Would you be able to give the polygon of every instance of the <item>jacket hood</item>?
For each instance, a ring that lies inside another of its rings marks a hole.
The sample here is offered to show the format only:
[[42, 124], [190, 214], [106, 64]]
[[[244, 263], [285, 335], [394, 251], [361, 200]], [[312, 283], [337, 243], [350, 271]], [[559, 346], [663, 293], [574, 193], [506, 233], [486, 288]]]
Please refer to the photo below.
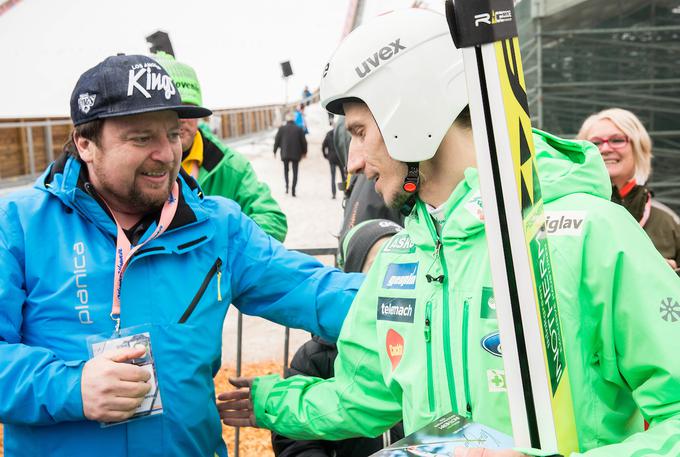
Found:
[[[589, 142], [566, 140], [534, 128], [533, 137], [536, 155], [537, 169], [544, 203], [556, 200], [568, 194], [579, 193], [589, 194], [609, 200], [611, 196], [611, 186], [609, 176], [598, 149]], [[474, 168], [467, 168], [464, 173], [464, 179], [456, 187], [444, 205], [445, 222], [442, 235], [443, 240], [449, 242], [475, 235], [484, 229], [484, 217], [483, 206], [480, 193], [478, 171]], [[417, 207], [406, 220], [406, 224], [416, 244], [433, 244], [432, 234], [414, 230], [412, 224], [424, 215], [428, 220], [426, 204], [419, 200]], [[419, 240], [420, 236], [426, 237]]]

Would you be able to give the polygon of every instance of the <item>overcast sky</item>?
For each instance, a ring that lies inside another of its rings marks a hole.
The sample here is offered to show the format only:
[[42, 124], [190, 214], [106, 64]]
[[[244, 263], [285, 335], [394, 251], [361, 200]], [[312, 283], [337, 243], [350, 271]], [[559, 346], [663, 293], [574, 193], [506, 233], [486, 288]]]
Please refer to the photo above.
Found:
[[[121, 52], [129, 54], [149, 53], [145, 37], [158, 30], [169, 33], [177, 59], [191, 64], [196, 70], [202, 85], [205, 106], [214, 109], [284, 102], [284, 86], [279, 63], [290, 59], [294, 73], [289, 82], [289, 99], [297, 97], [306, 83], [312, 88], [318, 87], [321, 70], [339, 42], [348, 6], [348, 0], [72, 0], [22, 0], [0, 18], [0, 86], [2, 90], [0, 101], [0, 117], [20, 117], [68, 115], [69, 96], [78, 76], [107, 56]], [[368, 0], [365, 13], [368, 18], [390, 9], [408, 6], [412, 0]], [[439, 0], [427, 2], [442, 10]]]

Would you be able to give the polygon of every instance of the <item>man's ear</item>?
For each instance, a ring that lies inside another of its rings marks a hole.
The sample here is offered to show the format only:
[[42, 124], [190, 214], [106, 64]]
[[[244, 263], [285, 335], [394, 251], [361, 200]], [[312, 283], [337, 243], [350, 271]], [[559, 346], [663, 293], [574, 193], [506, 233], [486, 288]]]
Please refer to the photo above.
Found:
[[87, 163], [91, 163], [94, 158], [94, 154], [97, 147], [94, 141], [88, 139], [79, 135], [75, 131], [73, 134], [73, 141], [81, 159], [82, 160]]

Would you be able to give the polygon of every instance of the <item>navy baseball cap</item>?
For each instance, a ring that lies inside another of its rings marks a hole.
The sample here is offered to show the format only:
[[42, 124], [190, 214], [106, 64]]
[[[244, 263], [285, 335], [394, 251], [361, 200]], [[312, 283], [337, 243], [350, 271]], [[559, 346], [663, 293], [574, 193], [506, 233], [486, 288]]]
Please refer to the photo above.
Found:
[[198, 118], [210, 116], [212, 112], [206, 108], [182, 104], [181, 97], [172, 79], [161, 65], [151, 58], [143, 55], [119, 55], [109, 57], [81, 75], [72, 93], [70, 103], [71, 117], [74, 127], [94, 120], [167, 110], [175, 111], [180, 118]]

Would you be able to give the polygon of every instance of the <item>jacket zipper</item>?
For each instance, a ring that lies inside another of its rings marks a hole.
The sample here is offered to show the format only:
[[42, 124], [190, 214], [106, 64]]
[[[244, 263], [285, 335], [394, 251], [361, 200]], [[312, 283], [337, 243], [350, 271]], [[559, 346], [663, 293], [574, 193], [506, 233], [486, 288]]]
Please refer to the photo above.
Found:
[[203, 296], [210, 282], [215, 274], [217, 275], [217, 295], [218, 301], [222, 301], [221, 290], [220, 286], [222, 271], [221, 273], [222, 260], [218, 257], [206, 275], [200, 287], [182, 316], [179, 321], [180, 324], [185, 323], [192, 313]]
[[428, 393], [429, 406], [430, 412], [434, 412], [434, 385], [432, 365], [431, 331], [432, 302], [428, 301], [426, 304], [426, 312], [424, 334], [426, 343], [427, 363]]
[[442, 282], [443, 292], [443, 340], [444, 362], [450, 401], [452, 411], [457, 412], [458, 408], [456, 395], [455, 382], [450, 357], [451, 347], [449, 321], [450, 317], [449, 302], [449, 283], [448, 272], [443, 252], [441, 239], [434, 227], [434, 223], [423, 202], [418, 200], [419, 209], [426, 219], [426, 224], [432, 238], [435, 243], [435, 249], [433, 263], [439, 258], [444, 277]]
[[463, 368], [463, 377], [465, 397], [466, 407], [466, 417], [471, 420], [472, 414], [470, 400], [471, 399], [469, 387], [468, 372], [468, 327], [469, 305], [469, 301], [466, 297], [463, 304], [462, 335], [462, 346]]
[[443, 289], [443, 307], [444, 333], [443, 337], [444, 341], [444, 347], [445, 363], [451, 406], [453, 412], [458, 410], [455, 385], [455, 379], [453, 373], [453, 368], [451, 362], [450, 320], [449, 297], [449, 283], [448, 272], [443, 252], [441, 241], [438, 236], [437, 241], [439, 248], [439, 256], [444, 276], [444, 280], [442, 285]]

